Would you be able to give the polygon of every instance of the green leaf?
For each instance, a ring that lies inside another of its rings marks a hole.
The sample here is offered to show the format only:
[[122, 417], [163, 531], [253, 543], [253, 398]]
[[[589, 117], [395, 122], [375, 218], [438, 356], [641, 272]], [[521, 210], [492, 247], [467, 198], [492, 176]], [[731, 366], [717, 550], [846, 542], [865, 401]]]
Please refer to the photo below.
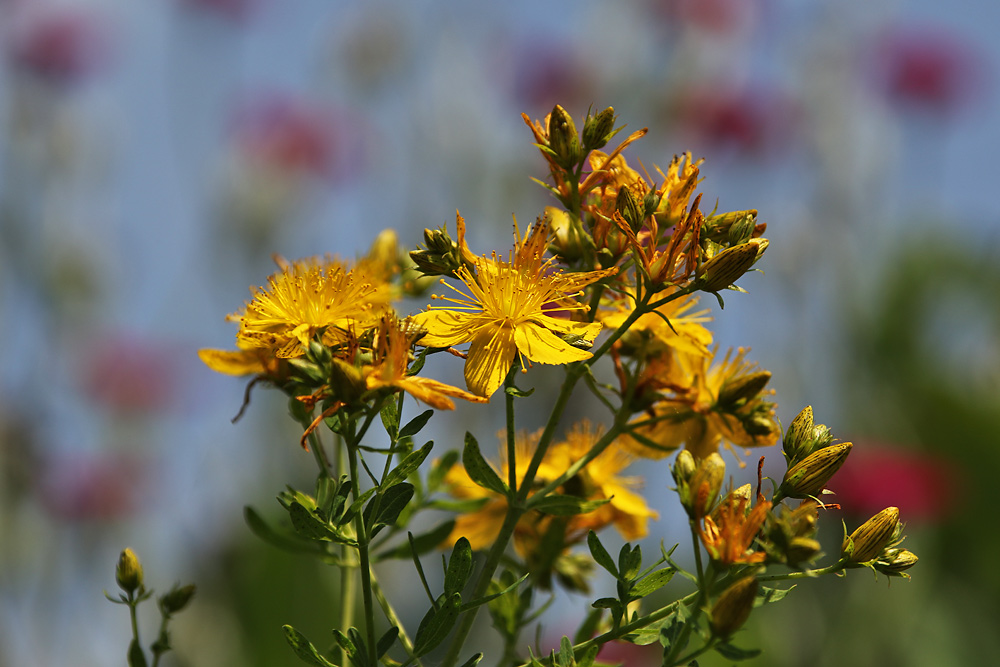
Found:
[[560, 650], [558, 655], [556, 664], [560, 667], [576, 667], [576, 662], [571, 642], [568, 637], [563, 636], [560, 642]]
[[303, 540], [296, 535], [284, 534], [272, 528], [263, 519], [251, 506], [245, 506], [244, 511], [244, 518], [251, 531], [262, 540], [281, 549], [292, 552], [299, 552], [318, 553], [317, 545]]
[[[413, 548], [417, 549], [417, 554], [427, 553], [440, 545], [451, 533], [455, 524], [455, 520], [451, 519], [436, 526], [427, 532], [413, 538]], [[399, 558], [408, 558], [413, 554], [410, 541], [388, 550], [381, 552], [374, 557], [375, 561]]]
[[474, 667], [481, 661], [483, 657], [483, 653], [477, 653], [470, 657], [467, 661], [460, 666], [462, 667]]
[[414, 486], [406, 482], [402, 482], [385, 490], [383, 494], [375, 496], [365, 508], [363, 515], [364, 522], [369, 531], [380, 525], [393, 525], [414, 494]]
[[599, 507], [608, 503], [610, 499], [587, 500], [576, 496], [557, 494], [551, 494], [534, 503], [529, 503], [530, 508], [555, 516], [569, 516], [588, 513], [594, 511]]
[[723, 642], [714, 646], [715, 650], [724, 657], [729, 660], [739, 661], [751, 659], [760, 655], [762, 651], [759, 649], [741, 649], [727, 642]]
[[505, 393], [512, 396], [520, 398], [524, 398], [529, 397], [535, 392], [535, 387], [528, 390], [522, 390], [514, 386], [512, 386], [505, 389]]
[[654, 624], [637, 630], [622, 637], [623, 640], [636, 645], [643, 646], [651, 644], [658, 641], [660, 637], [660, 628], [659, 624]]
[[[660, 628], [659, 636], [659, 640], [662, 646], [668, 650], [673, 650], [672, 646], [679, 638], [683, 636], [683, 630], [690, 617], [690, 610], [684, 605], [679, 605], [677, 609], [665, 619]], [[682, 646], [676, 650], [683, 650]]]
[[400, 429], [399, 434], [400, 438], [416, 435], [426, 424], [430, 417], [434, 414], [433, 410], [429, 409], [415, 417]]
[[451, 595], [436, 608], [431, 608], [420, 622], [414, 641], [414, 657], [420, 657], [432, 650], [442, 642], [453, 628], [458, 617], [461, 604], [461, 594], [456, 592]]
[[380, 411], [380, 416], [384, 427], [391, 441], [394, 442], [398, 439], [399, 417], [396, 401], [392, 400], [387, 400]]
[[465, 537], [461, 537], [454, 546], [449, 560], [444, 582], [444, 593], [449, 596], [454, 593], [460, 593], [466, 585], [472, 573], [473, 567], [473, 553], [469, 542]]
[[381, 485], [384, 489], [404, 481], [414, 472], [416, 471], [430, 453], [433, 447], [433, 441], [429, 441], [421, 448], [408, 454], [402, 460], [386, 477]]
[[780, 601], [782, 599], [796, 587], [793, 585], [787, 589], [780, 589], [761, 587], [755, 600], [753, 606], [757, 607], [768, 603]]
[[619, 578], [619, 574], [612, 558], [600, 541], [594, 530], [590, 530], [588, 534], [587, 541], [592, 556], [597, 563], [617, 579]]
[[463, 454], [463, 462], [468, 475], [477, 485], [505, 496], [508, 494], [508, 488], [495, 471], [482, 456], [477, 441], [471, 434], [467, 432]]
[[577, 667], [593, 667], [598, 653], [601, 647], [595, 644], [590, 646], [584, 653], [577, 662]]
[[642, 559], [641, 548], [638, 544], [633, 549], [630, 544], [626, 543], [623, 546], [619, 554], [618, 565], [622, 580], [630, 581], [640, 572]]
[[491, 497], [483, 497], [461, 500], [443, 500], [445, 499], [434, 500], [427, 504], [429, 508], [461, 514], [468, 513], [473, 513], [481, 509], [490, 502]]
[[145, 655], [140, 644], [134, 639], [132, 639], [129, 646], [127, 657], [127, 661], [128, 667], [147, 667], [147, 663]]
[[665, 585], [672, 579], [676, 572], [673, 568], [664, 568], [651, 573], [631, 587], [630, 594], [637, 598], [642, 598], [658, 590]]
[[428, 476], [427, 483], [428, 491], [432, 492], [440, 487], [446, 475], [451, 468], [459, 460], [459, 452], [456, 450], [448, 450], [440, 460], [435, 462]]
[[333, 632], [335, 640], [342, 650], [348, 655], [349, 659], [353, 662], [358, 652], [357, 646], [348, 635], [346, 635], [338, 629], [334, 629]]
[[293, 526], [298, 533], [307, 539], [329, 541], [339, 537], [328, 524], [320, 519], [298, 502], [292, 502], [288, 507], [289, 515]]
[[353, 520], [357, 513], [364, 505], [378, 490], [378, 488], [371, 488], [361, 494], [361, 495], [358, 499], [354, 501], [343, 515], [339, 518], [338, 523], [339, 525], [343, 525]]
[[377, 641], [376, 648], [376, 657], [381, 658], [390, 649], [397, 639], [399, 632], [399, 627], [393, 626], [383, 634], [381, 638]]
[[617, 598], [607, 597], [603, 597], [594, 601], [591, 606], [594, 608], [603, 609], [617, 609], [621, 608], [621, 603]]
[[299, 631], [289, 625], [282, 626], [286, 640], [296, 654], [302, 661], [315, 667], [336, 667], [335, 665], [324, 658], [307, 638]]

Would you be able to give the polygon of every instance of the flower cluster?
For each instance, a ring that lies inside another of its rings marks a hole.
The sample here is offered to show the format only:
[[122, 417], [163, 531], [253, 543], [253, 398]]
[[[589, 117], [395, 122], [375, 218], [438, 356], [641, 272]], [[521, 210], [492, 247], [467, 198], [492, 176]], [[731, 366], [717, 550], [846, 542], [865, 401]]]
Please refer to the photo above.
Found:
[[[899, 546], [903, 534], [897, 507], [886, 508], [845, 538], [838, 561], [824, 569], [810, 569], [821, 554], [816, 536], [819, 510], [837, 507], [818, 500], [853, 448], [803, 410], [782, 435], [768, 372], [749, 360], [746, 348], [718, 352], [699, 295], [733, 290], [769, 247], [756, 210], [702, 212], [701, 163], [688, 154], [674, 158], [656, 179], [630, 166], [623, 152], [647, 132], [635, 131], [608, 153], [602, 150], [617, 133], [613, 108], [587, 116], [581, 132], [558, 104], [543, 122], [526, 121], [550, 172], [544, 185], [557, 200], [523, 234], [515, 221], [513, 247], [506, 253], [476, 254], [467, 244], [465, 219], [457, 215], [454, 241], [445, 227], [424, 230], [424, 247], [400, 253], [393, 232], [383, 232], [368, 255], [352, 262], [330, 257], [285, 262], [230, 320], [238, 324], [235, 350], [201, 350], [201, 359], [215, 371], [267, 381], [290, 395], [293, 415], [303, 425], [302, 446], [313, 451], [320, 468], [315, 497], [292, 489], [279, 494], [296, 537], [280, 536], [248, 514], [258, 533], [285, 546], [306, 542], [326, 561], [358, 569], [365, 603], [366, 635], [348, 626], [335, 637], [351, 664], [375, 665], [398, 639], [409, 665], [451, 636], [444, 664], [454, 667], [479, 607], [487, 605], [506, 644], [504, 665], [515, 657], [519, 632], [533, 619], [531, 590], [559, 582], [569, 590], [586, 591], [598, 565], [616, 579], [616, 598], [598, 598], [575, 647], [565, 638], [557, 663], [592, 665], [600, 644], [619, 638], [638, 643], [651, 631], [664, 645], [663, 665], [687, 664], [712, 647], [730, 658], [740, 652], [727, 643], [758, 603], [765, 579], [806, 577], [864, 566], [890, 576], [904, 576], [917, 557]], [[596, 533], [613, 525], [626, 541], [644, 538], [657, 514], [640, 494], [641, 481], [623, 473], [636, 458], [660, 459], [676, 453], [671, 473], [691, 527], [698, 590], [682, 601], [639, 618], [635, 606], [681, 571], [667, 552], [643, 570], [640, 547], [625, 543], [615, 563]], [[464, 450], [439, 457], [425, 476], [420, 471], [435, 443], [416, 447], [415, 437], [437, 409], [454, 409], [454, 398], [485, 404], [499, 394], [506, 414], [498, 466], [487, 462], [473, 433], [466, 433]], [[411, 641], [379, 587], [371, 563], [399, 557], [412, 558], [432, 604]], [[749, 484], [722, 492], [727, 468], [720, 450], [771, 446], [781, 441], [787, 471], [767, 495], [759, 463], [756, 492]], [[562, 380], [544, 427], [529, 432], [518, 427], [516, 405], [535, 391], [518, 387], [519, 377], [537, 365], [562, 367]], [[426, 358], [441, 353], [464, 359], [465, 390], [425, 376]], [[393, 306], [398, 295], [416, 295], [435, 278], [447, 288], [424, 311], [403, 316]], [[432, 594], [419, 555], [437, 547], [448, 548], [443, 594]], [[399, 540], [412, 516], [425, 509], [452, 510], [456, 515], [426, 532]], [[605, 420], [570, 418], [575, 390], [584, 386], [607, 412]], [[312, 664], [330, 664], [297, 630], [285, 627], [290, 644]], [[374, 636], [374, 600], [394, 627], [380, 640]], [[433, 408], [400, 423], [406, 395]], [[702, 615], [708, 615], [702, 648], [683, 653]], [[371, 444], [369, 430], [380, 417], [390, 446]], [[333, 432], [336, 456], [327, 456], [319, 431], [323, 423]], [[381, 476], [365, 454], [385, 456]], [[473, 568], [473, 551], [488, 552], [481, 568]], [[515, 595], [513, 590], [528, 577], [533, 584]], [[764, 575], [774, 565], [791, 573]], [[603, 376], [595, 364], [608, 360]]]

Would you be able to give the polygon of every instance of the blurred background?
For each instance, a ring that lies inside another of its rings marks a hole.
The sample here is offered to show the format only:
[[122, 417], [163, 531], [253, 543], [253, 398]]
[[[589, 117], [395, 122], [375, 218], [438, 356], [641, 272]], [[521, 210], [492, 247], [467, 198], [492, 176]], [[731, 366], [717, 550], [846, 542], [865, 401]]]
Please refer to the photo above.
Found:
[[[998, 74], [1000, 5], [991, 1], [671, 0], [473, 3], [420, 0], [153, 0], [0, 0], [0, 653], [0, 666], [122, 664], [129, 634], [126, 611], [105, 601], [120, 548], [132, 546], [145, 563], [148, 585], [163, 593], [175, 582], [197, 582], [200, 594], [174, 625], [175, 652], [166, 665], [299, 665], [279, 633], [282, 622], [324, 639], [334, 621], [335, 575], [257, 541], [242, 522], [242, 505], [276, 517], [274, 496], [288, 481], [309, 489], [313, 467], [278, 396], [258, 390], [249, 414], [233, 426], [245, 383], [209, 372], [195, 357], [198, 347], [233, 348], [235, 328], [224, 320], [274, 268], [270, 257], [363, 253], [380, 230], [392, 226], [409, 247], [462, 210], [476, 252], [509, 247], [512, 213], [525, 226], [551, 201], [528, 177], [547, 175], [519, 113], [541, 120], [557, 101], [577, 119], [612, 104], [630, 129], [651, 128], [629, 155], [652, 169], [687, 149], [702, 158], [706, 208], [759, 210], [772, 242], [759, 274], [751, 274], [714, 314], [718, 344], [753, 347], [752, 358], [771, 371], [784, 423], [808, 403], [837, 436], [857, 446], [832, 485], [846, 511], [831, 513], [823, 528], [828, 553], [838, 551], [842, 519], [853, 527], [890, 503], [900, 506], [910, 549], [921, 556], [912, 581], [875, 582], [865, 573], [803, 585], [785, 601], [758, 611], [736, 643], [766, 650], [758, 665], [903, 665], [986, 664], [999, 648], [1000, 538], [991, 508], [1000, 453], [1000, 239]], [[664, 460], [645, 482], [659, 512], [647, 549], [684, 540]], [[467, 425], [488, 441], [492, 416], [460, 410], [456, 430], [436, 434], [440, 447], [454, 447]], [[658, 665], [656, 649], [621, 653], [627, 665]], [[569, 595], [559, 603], [575, 614], [587, 602]], [[555, 643], [574, 625], [543, 629]], [[156, 615], [148, 604], [145, 635], [151, 641]], [[410, 581], [402, 570], [397, 589], [405, 596]], [[751, 477], [732, 466], [737, 485]]]

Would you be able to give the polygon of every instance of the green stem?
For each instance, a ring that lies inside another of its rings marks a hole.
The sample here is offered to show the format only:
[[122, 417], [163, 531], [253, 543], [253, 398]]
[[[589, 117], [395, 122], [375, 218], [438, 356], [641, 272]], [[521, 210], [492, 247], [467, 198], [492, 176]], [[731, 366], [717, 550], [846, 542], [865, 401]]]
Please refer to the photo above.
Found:
[[[501, 561], [507, 545], [513, 534], [516, 526], [524, 512], [523, 508], [513, 504], [508, 507], [507, 513], [499, 534], [488, 553], [486, 561], [478, 577], [474, 591], [470, 599], [475, 600], [482, 598], [487, 594], [492, 577]], [[463, 614], [459, 623], [446, 655], [442, 663], [443, 667], [454, 667], [458, 660], [464, 644], [473, 625], [481, 605]]]
[[[369, 554], [369, 539], [364, 522], [363, 513], [359, 511], [355, 517], [364, 610], [369, 664], [376, 665], [376, 644], [374, 624], [374, 606], [372, 598], [371, 572]], [[359, 442], [354, 436], [352, 423], [346, 443], [352, 488], [352, 494], [356, 502], [361, 498], [360, 486], [358, 482], [358, 457], [357, 446]], [[372, 420], [370, 415], [366, 426]]]
[[680, 664], [687, 664], [678, 662], [679, 655], [686, 646], [693, 629], [697, 627], [700, 616], [708, 600], [711, 589], [716, 577], [714, 570], [711, 566], [706, 572], [702, 562], [700, 543], [697, 532], [697, 527], [695, 521], [690, 521], [690, 526], [696, 564], [698, 587], [696, 600], [693, 605], [692, 613], [685, 623], [678, 636], [664, 657], [662, 665], [666, 666]]
[[793, 580], [807, 578], [813, 578], [827, 574], [836, 573], [845, 569], [845, 561], [837, 561], [829, 566], [818, 569], [798, 571], [779, 574], [762, 575], [758, 577], [758, 581], [772, 581]]
[[514, 387], [514, 381], [519, 365], [513, 364], [504, 381], [505, 397], [506, 427], [507, 460], [508, 474], [508, 484], [511, 494], [515, 494], [517, 490], [516, 440], [514, 400], [514, 395], [506, 390]]

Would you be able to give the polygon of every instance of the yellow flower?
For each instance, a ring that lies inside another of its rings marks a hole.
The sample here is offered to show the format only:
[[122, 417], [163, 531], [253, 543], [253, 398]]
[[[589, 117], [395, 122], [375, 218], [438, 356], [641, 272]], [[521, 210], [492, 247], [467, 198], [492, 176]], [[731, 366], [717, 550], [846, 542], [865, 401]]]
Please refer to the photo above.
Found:
[[[610, 524], [614, 525], [626, 540], [639, 539], [647, 534], [647, 521], [658, 516], [634, 490], [641, 484], [639, 479], [620, 476], [620, 472], [631, 463], [633, 457], [613, 444], [558, 489], [559, 493], [576, 496], [588, 500], [610, 500], [590, 513], [574, 515], [565, 519], [563, 546], [568, 546], [582, 540], [589, 530], [598, 530]], [[491, 498], [478, 512], [458, 517], [454, 528], [446, 543], [452, 544], [464, 535], [475, 550], [489, 547], [499, 534], [507, 508], [506, 499], [475, 484], [461, 465], [456, 465], [446, 474], [445, 481], [453, 495], [461, 499]], [[586, 419], [573, 427], [563, 441], [555, 443], [549, 448], [539, 467], [534, 482], [537, 487], [557, 479], [568, 467], [581, 458], [603, 436], [602, 426], [594, 427]], [[541, 538], [549, 528], [552, 516], [531, 511], [522, 518], [515, 530], [515, 548], [524, 556], [542, 543]], [[522, 481], [541, 434], [540, 430], [530, 434], [520, 432], [515, 439], [517, 461], [516, 478]], [[509, 477], [508, 461], [502, 461], [498, 474], [504, 481]]]
[[[703, 357], [709, 355], [709, 347], [712, 342], [712, 333], [702, 324], [712, 320], [706, 309], [689, 312], [698, 305], [698, 295], [688, 295], [662, 305], [654, 311], [643, 315], [630, 326], [624, 338], [634, 338], [637, 333], [645, 334], [649, 339], [649, 347], [646, 351], [652, 354], [658, 353], [665, 349], [675, 350], [679, 353]], [[621, 326], [631, 313], [631, 299], [618, 300], [612, 309], [600, 311], [598, 317], [607, 329], [614, 330]], [[662, 291], [660, 296], [667, 296], [676, 289], [672, 288]]]
[[569, 312], [587, 309], [572, 299], [587, 285], [615, 273], [617, 269], [567, 274], [551, 268], [552, 260], [544, 260], [543, 255], [550, 236], [548, 222], [535, 223], [524, 239], [517, 237], [513, 253], [505, 263], [495, 256], [475, 258], [476, 272], [474, 276], [464, 265], [457, 272], [469, 293], [454, 287], [459, 297], [443, 299], [456, 305], [452, 308], [435, 308], [411, 317], [413, 323], [427, 332], [419, 342], [429, 347], [447, 347], [471, 342], [465, 369], [466, 382], [471, 392], [488, 397], [501, 385], [516, 356], [543, 364], [562, 364], [589, 359], [591, 354], [566, 342], [560, 334], [590, 341], [601, 331], [601, 324], [577, 322], [549, 314], [556, 311]]
[[[634, 491], [641, 485], [641, 478], [623, 477], [618, 474], [633, 462], [633, 455], [613, 443], [565, 484], [562, 492], [592, 500], [609, 499], [608, 503], [589, 513], [576, 515], [571, 518], [566, 531], [570, 534], [576, 533], [582, 535], [592, 529], [596, 531], [612, 523], [626, 540], [640, 539], [647, 534], [647, 521], [658, 517], [657, 513], [649, 508], [643, 498]], [[567, 468], [586, 454], [605, 432], [601, 425], [593, 426], [586, 418], [578, 423], [568, 432], [564, 441], [554, 444], [546, 457], [557, 470]]]
[[774, 413], [774, 404], [764, 399], [774, 392], [760, 387], [753, 396], [743, 396], [731, 403], [720, 401], [720, 395], [725, 396], [724, 391], [753, 376], [764, 378], [757, 365], [744, 361], [748, 350], [740, 348], [734, 357], [730, 351], [720, 363], [710, 367], [712, 356], [679, 356], [680, 365], [688, 378], [688, 390], [673, 397], [662, 400], [652, 407], [650, 415], [654, 421], [635, 430], [637, 434], [656, 443], [660, 447], [655, 450], [636, 441], [634, 451], [658, 458], [682, 444], [697, 458], [702, 458], [718, 450], [720, 445], [745, 447], [774, 445], [778, 440], [779, 431]]
[[322, 260], [315, 258], [300, 260], [269, 277], [267, 288], [254, 288], [254, 299], [247, 304], [243, 312], [229, 317], [241, 323], [236, 342], [241, 349], [266, 348], [278, 358], [294, 358], [302, 355], [313, 337], [322, 331], [322, 342], [329, 346], [345, 342], [347, 332], [359, 333], [376, 325], [380, 317], [390, 312], [391, 291], [388, 283], [358, 267], [350, 269], [336, 259], [328, 257]]
[[448, 397], [456, 397], [475, 402], [485, 403], [487, 399], [433, 379], [407, 374], [413, 337], [407, 335], [400, 327], [398, 321], [386, 318], [382, 322], [378, 333], [374, 364], [361, 368], [368, 390], [388, 388], [405, 391], [415, 398], [436, 409], [454, 409], [454, 402]]
[[761, 563], [766, 559], [766, 553], [762, 551], [749, 551], [771, 508], [771, 503], [759, 497], [757, 505], [749, 509], [750, 499], [730, 492], [710, 516], [705, 517], [703, 528], [699, 529], [700, 537], [712, 560], [726, 566], [738, 563], [750, 564]]

